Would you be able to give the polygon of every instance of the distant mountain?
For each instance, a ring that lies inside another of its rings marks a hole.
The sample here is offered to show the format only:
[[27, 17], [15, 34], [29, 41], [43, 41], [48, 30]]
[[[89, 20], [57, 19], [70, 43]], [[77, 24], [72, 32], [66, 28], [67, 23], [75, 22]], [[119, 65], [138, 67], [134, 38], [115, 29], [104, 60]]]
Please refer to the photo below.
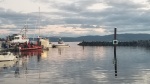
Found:
[[[107, 35], [103, 36], [88, 36], [74, 37], [62, 37], [62, 39], [66, 42], [80, 42], [84, 40], [85, 41], [112, 41], [114, 36], [112, 35]], [[118, 40], [121, 41], [132, 41], [135, 40], [133, 41], [142, 40], [150, 40], [150, 34], [118, 34], [117, 37]], [[49, 37], [50, 41], [55, 42], [57, 42], [58, 41], [58, 37]]]

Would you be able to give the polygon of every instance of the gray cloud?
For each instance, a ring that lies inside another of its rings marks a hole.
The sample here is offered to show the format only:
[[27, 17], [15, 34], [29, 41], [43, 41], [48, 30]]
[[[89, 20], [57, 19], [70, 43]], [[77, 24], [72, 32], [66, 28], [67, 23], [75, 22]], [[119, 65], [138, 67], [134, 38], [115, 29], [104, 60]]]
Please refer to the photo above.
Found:
[[[70, 4], [57, 5], [60, 10], [64, 10], [64, 12], [72, 12], [79, 16], [73, 16], [76, 18], [70, 17], [64, 18], [64, 21], [69, 24], [95, 24], [112, 26], [117, 25], [115, 26], [126, 25], [130, 25], [132, 26], [140, 23], [141, 24], [147, 24], [144, 22], [148, 22], [149, 20], [150, 19], [146, 18], [150, 16], [147, 13], [148, 11], [139, 10], [138, 8], [144, 7], [144, 5], [138, 4], [136, 4], [132, 2], [127, 1], [119, 2], [114, 0], [112, 1], [106, 1], [102, 2], [105, 3], [113, 7], [111, 8], [107, 8], [106, 10], [95, 12], [90, 11], [86, 9], [86, 7], [92, 4], [96, 3], [98, 2], [93, 0], [91, 4], [91, 1], [78, 1], [78, 2]], [[83, 5], [83, 2], [84, 2], [85, 5]], [[80, 18], [80, 17], [84, 17], [85, 18]], [[145, 17], [146, 15], [147, 17]], [[78, 3], [80, 4], [77, 4]]]
[[[79, 0], [75, 0], [70, 3], [59, 2], [58, 0], [40, 0], [41, 4], [46, 4], [50, 6], [48, 7], [52, 7], [61, 11], [55, 12], [41, 12], [42, 19], [41, 24], [41, 26], [54, 25], [68, 25], [74, 28], [76, 27], [87, 28], [93, 28], [102, 27], [106, 29], [108, 31], [113, 32], [113, 28], [115, 27], [119, 28], [119, 32], [128, 33], [128, 32], [132, 32], [134, 33], [138, 31], [138, 32], [149, 31], [150, 23], [149, 25], [150, 19], [149, 10], [150, 9], [146, 10], [141, 9], [146, 6], [144, 5], [135, 3], [131, 1], [127, 0], [118, 0], [120, 1], [112, 0], [106, 0], [108, 1], [102, 0]], [[38, 12], [34, 12], [27, 14], [16, 12], [9, 10], [6, 11], [4, 8], [0, 8], [0, 25], [13, 24], [20, 28], [24, 25], [28, 16], [29, 20], [28, 23], [30, 28], [33, 29], [35, 26], [36, 22], [38, 19]], [[102, 3], [106, 4], [111, 7], [105, 9], [105, 10], [96, 11], [88, 10], [87, 7], [91, 6], [97, 3]], [[35, 2], [35, 3], [39, 3], [39, 1], [35, 0], [31, 0]], [[93, 27], [92, 25], [97, 25], [97, 27]]]
[[84, 28], [100, 28], [100, 26], [98, 25], [94, 25], [96, 26], [85, 24], [83, 24], [79, 27]]

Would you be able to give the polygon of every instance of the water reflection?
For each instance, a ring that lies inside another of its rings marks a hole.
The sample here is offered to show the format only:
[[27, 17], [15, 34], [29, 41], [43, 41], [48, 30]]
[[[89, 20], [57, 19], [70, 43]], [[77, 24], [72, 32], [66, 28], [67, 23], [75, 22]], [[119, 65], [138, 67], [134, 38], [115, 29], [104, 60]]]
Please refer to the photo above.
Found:
[[25, 69], [25, 74], [29, 73], [28, 72], [27, 64], [28, 62], [28, 57], [22, 57], [22, 66], [24, 71]]
[[[24, 52], [19, 54], [20, 56], [17, 62], [12, 63], [9, 68], [0, 70], [0, 83], [3, 84], [149, 84], [150, 76], [150, 63], [149, 58], [150, 60], [149, 51], [142, 48], [122, 47], [117, 47], [117, 52], [118, 53], [114, 54], [113, 47], [89, 47], [85, 46], [84, 49], [84, 53], [83, 51], [83, 47], [79, 46], [76, 46], [75, 44], [69, 48], [60, 48], [62, 49], [55, 48], [48, 50], [50, 51], [34, 52]], [[113, 59], [113, 64], [112, 62]]]
[[44, 52], [41, 50], [33, 50], [31, 51], [25, 51], [20, 53], [21, 58], [22, 57], [26, 57], [37, 56], [37, 61], [40, 62], [41, 58], [41, 54]]
[[116, 45], [114, 45], [114, 60], [113, 60], [115, 72], [115, 77], [117, 77], [117, 60], [116, 49]]
[[41, 53], [41, 58], [43, 59], [47, 59], [48, 53], [49, 51], [46, 50]]
[[37, 56], [38, 63], [39, 62], [41, 61], [41, 53], [38, 53]]
[[66, 48], [65, 47], [61, 47], [59, 48], [58, 49], [58, 54], [61, 55], [62, 55]]
[[20, 71], [19, 66], [19, 62], [17, 60], [15, 70], [15, 77], [19, 77]]
[[20, 74], [22, 70], [25, 71], [25, 74], [29, 73], [26, 71], [28, 70], [27, 67], [28, 60], [28, 56], [23, 56], [19, 58], [18, 59], [15, 64], [15, 68], [14, 66], [15, 70], [14, 68], [15, 72], [15, 77], [20, 77], [21, 74]]
[[40, 50], [35, 50], [31, 51], [25, 51], [20, 53], [22, 57], [23, 56], [37, 56], [37, 55], [42, 53], [44, 51]]
[[115, 56], [113, 62], [115, 71], [115, 75], [117, 78], [117, 56], [115, 59]]
[[0, 69], [6, 69], [14, 66], [14, 65], [16, 61], [2, 61], [4, 62], [0, 62]]
[[[38, 62], [37, 63], [41, 61], [41, 57], [47, 57], [47, 52], [43, 51], [45, 52], [41, 51], [24, 51], [26, 52], [13, 53], [18, 56], [17, 60], [13, 61], [10, 61], [0, 62], [0, 68], [6, 69], [9, 68], [12, 70], [14, 70], [14, 74], [16, 78], [20, 78], [20, 76], [24, 74], [28, 74], [28, 68], [29, 60], [32, 58], [37, 58], [37, 61], [34, 62]], [[33, 63], [32, 61], [31, 63]]]
[[62, 48], [58, 48], [58, 52], [60, 56], [62, 53]]

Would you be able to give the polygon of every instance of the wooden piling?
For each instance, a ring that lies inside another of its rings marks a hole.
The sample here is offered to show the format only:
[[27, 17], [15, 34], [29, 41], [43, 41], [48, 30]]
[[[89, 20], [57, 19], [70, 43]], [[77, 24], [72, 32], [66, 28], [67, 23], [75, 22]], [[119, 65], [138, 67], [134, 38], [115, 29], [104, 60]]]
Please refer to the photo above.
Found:
[[[114, 64], [115, 72], [115, 76], [117, 76], [117, 62], [116, 51], [116, 47], [117, 45], [114, 41]], [[114, 40], [117, 40], [117, 28], [114, 28]]]
[[117, 28], [114, 28], [114, 40], [116, 40], [117, 36], [116, 37], [117, 32]]
[[[117, 28], [114, 28], [114, 40], [117, 40], [117, 35], [116, 37], [117, 33]], [[114, 44], [114, 57], [116, 60], [116, 46], [118, 45]]]

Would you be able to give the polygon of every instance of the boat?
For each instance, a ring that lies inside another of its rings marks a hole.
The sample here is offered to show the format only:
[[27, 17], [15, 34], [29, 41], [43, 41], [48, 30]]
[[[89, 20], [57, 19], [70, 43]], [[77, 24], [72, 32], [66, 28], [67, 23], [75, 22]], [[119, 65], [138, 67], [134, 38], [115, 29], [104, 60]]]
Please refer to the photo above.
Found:
[[12, 50], [13, 51], [14, 50], [19, 51], [17, 50], [22, 51], [33, 50], [38, 49], [42, 49], [42, 45], [41, 47], [38, 41], [38, 44], [34, 44], [31, 42], [30, 42], [28, 38], [24, 37], [23, 33], [22, 35], [20, 34], [13, 34], [13, 35], [8, 37], [8, 41], [3, 43], [4, 49], [2, 50], [6, 49], [4, 50]]
[[53, 44], [53, 48], [66, 47], [70, 47], [69, 44], [65, 44], [63, 40], [60, 38], [59, 37], [58, 44]]
[[48, 38], [40, 38], [40, 42], [44, 50], [50, 50], [48, 49], [52, 47], [52, 45]]
[[43, 48], [41, 45], [40, 41], [38, 40], [36, 44], [31, 43], [33, 42], [27, 42], [29, 43], [26, 42], [22, 44], [19, 45], [19, 51], [25, 51], [38, 50]]
[[29, 42], [29, 39], [24, 36], [24, 34], [14, 34], [10, 36], [9, 35], [8, 39], [11, 44], [22, 43]]
[[29, 38], [27, 38], [26, 34], [27, 30], [26, 26], [22, 29], [21, 29], [20, 33], [16, 34], [13, 34], [6, 37], [6, 39], [2, 44], [2, 48], [4, 48], [6, 50], [17, 51], [18, 50], [18, 46], [21, 44], [25, 43], [26, 41], [28, 43], [29, 42]]
[[22, 43], [29, 42], [29, 37], [28, 39], [26, 35], [27, 29], [27, 25], [25, 25], [23, 29], [21, 29], [20, 33], [16, 34], [13, 34], [8, 36], [6, 41], [8, 42], [6, 43], [13, 45], [14, 44], [18, 44]]
[[9, 52], [0, 52], [0, 62], [3, 61], [11, 61], [16, 59], [16, 57], [17, 56], [13, 55], [13, 53]]
[[50, 50], [48, 49], [52, 47], [51, 41], [50, 43], [49, 38], [43, 37], [40, 36], [40, 21], [41, 23], [40, 18], [40, 6], [39, 8], [39, 22], [38, 20], [39, 24], [38, 22], [39, 28], [39, 36], [38, 37], [42, 47], [43, 47], [43, 50]]
[[[36, 44], [35, 42], [34, 44], [31, 40], [30, 42], [29, 39], [26, 39], [28, 41], [26, 41], [25, 42], [25, 38], [22, 37], [22, 41], [23, 39], [24, 41], [23, 40], [21, 44], [20, 41], [18, 45], [18, 50], [21, 51], [29, 51], [33, 50], [42, 49], [42, 44], [41, 46], [40, 38], [37, 38]], [[26, 38], [26, 31], [27, 31], [26, 28], [26, 26], [24, 31], [25, 31], [24, 35], [25, 35]], [[21, 35], [20, 38], [21, 39]]]
[[27, 42], [30, 41], [26, 39], [24, 40], [23, 40], [21, 35], [17, 34], [12, 34], [14, 35], [8, 36], [7, 35], [6, 40], [2, 41], [0, 41], [0, 51], [6, 51], [10, 49], [15, 49], [16, 45], [20, 44], [19, 43]]

